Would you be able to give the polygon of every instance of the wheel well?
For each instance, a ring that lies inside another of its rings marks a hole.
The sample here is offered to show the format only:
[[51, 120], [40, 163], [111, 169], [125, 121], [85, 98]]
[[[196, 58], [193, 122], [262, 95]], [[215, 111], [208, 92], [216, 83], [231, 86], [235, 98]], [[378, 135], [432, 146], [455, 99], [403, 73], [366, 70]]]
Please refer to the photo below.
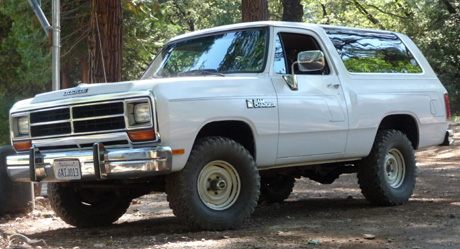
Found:
[[382, 121], [379, 127], [379, 130], [384, 129], [395, 129], [400, 131], [404, 133], [408, 138], [411, 142], [414, 149], [417, 149], [419, 145], [419, 131], [418, 126], [416, 120], [412, 116], [408, 115], [404, 115], [393, 115], [385, 117]]
[[229, 138], [239, 143], [243, 146], [250, 152], [254, 159], [256, 158], [255, 152], [255, 148], [254, 137], [252, 131], [250, 127], [247, 123], [240, 121], [219, 121], [206, 124], [200, 131], [197, 136], [196, 140], [204, 137], [215, 136], [220, 136]]

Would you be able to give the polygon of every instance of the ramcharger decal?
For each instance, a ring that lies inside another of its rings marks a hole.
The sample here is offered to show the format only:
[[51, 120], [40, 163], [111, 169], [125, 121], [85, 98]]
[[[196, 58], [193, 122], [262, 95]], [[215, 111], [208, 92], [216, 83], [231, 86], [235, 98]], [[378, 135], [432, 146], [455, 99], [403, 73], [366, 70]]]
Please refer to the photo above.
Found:
[[274, 108], [276, 105], [274, 103], [270, 102], [265, 102], [265, 100], [263, 99], [248, 99], [246, 100], [247, 108]]

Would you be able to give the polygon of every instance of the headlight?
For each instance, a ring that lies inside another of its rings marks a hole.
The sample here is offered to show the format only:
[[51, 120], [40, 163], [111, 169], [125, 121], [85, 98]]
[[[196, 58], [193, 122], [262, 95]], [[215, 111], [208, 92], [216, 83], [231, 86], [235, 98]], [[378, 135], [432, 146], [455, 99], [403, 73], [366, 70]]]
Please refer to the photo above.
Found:
[[139, 103], [141, 104], [136, 104], [134, 107], [134, 118], [137, 124], [138, 123], [145, 123], [150, 122], [151, 118], [151, 112], [149, 103]]
[[18, 133], [21, 135], [28, 135], [29, 133], [29, 121], [28, 116], [25, 116], [18, 118], [17, 125], [18, 123]]

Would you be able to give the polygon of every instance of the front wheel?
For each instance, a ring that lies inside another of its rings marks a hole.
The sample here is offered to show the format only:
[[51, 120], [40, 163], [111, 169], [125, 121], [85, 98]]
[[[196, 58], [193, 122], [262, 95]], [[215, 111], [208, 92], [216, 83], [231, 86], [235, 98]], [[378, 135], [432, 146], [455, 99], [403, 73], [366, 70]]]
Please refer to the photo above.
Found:
[[51, 207], [62, 220], [71, 225], [78, 227], [92, 227], [108, 225], [119, 219], [126, 211], [130, 204], [131, 199], [121, 194], [119, 191], [100, 188], [89, 188], [79, 184], [71, 183], [48, 183], [48, 191]]
[[416, 162], [414, 152], [410, 142], [404, 133], [396, 130], [383, 130], [378, 132], [372, 149], [370, 155], [357, 164], [358, 168], [358, 182], [363, 194], [367, 200], [376, 205], [389, 206], [399, 205], [407, 202], [412, 194], [415, 187], [416, 169]]
[[31, 183], [22, 182], [18, 182], [12, 181], [9, 177], [7, 172], [6, 157], [15, 154], [13, 147], [9, 146], [2, 146], [0, 149], [0, 215], [7, 213], [14, 213], [27, 212], [32, 210], [34, 206], [34, 198], [33, 187]]
[[190, 227], [211, 230], [218, 230], [233, 229], [248, 219], [256, 206], [260, 187], [260, 179], [256, 165], [250, 153], [241, 145], [230, 139], [221, 137], [210, 137], [198, 141], [192, 150], [188, 161], [182, 170], [168, 175], [166, 179], [166, 191], [169, 204], [175, 215]]

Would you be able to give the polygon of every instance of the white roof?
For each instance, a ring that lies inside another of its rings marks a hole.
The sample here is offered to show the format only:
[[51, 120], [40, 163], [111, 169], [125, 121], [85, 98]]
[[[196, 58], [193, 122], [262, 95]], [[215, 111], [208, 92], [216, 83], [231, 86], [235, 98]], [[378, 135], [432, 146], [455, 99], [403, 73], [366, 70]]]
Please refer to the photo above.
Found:
[[313, 24], [307, 23], [293, 22], [271, 21], [260, 21], [258, 22], [247, 22], [235, 24], [221, 26], [205, 29], [198, 31], [191, 32], [186, 34], [180, 35], [171, 39], [170, 41], [173, 41], [191, 37], [194, 36], [198, 36], [211, 33], [215, 33], [224, 32], [230, 30], [252, 28], [273, 26], [271, 27], [299, 28], [307, 29], [317, 31], [323, 30], [323, 28], [330, 28], [347, 30], [362, 31], [368, 31], [386, 33], [396, 33], [394, 32], [385, 31], [381, 30], [369, 29], [357, 28], [341, 26], [336, 26]]

